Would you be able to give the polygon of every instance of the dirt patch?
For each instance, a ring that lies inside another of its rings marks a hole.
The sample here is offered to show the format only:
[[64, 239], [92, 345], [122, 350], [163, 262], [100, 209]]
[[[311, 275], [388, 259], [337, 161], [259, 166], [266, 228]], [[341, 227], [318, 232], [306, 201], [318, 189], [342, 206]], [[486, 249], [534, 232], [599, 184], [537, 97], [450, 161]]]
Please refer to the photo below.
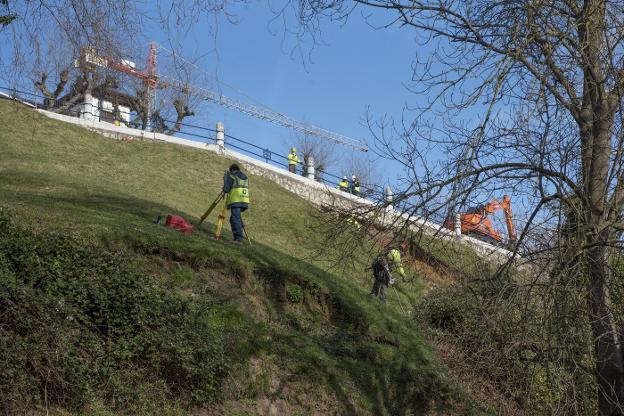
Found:
[[412, 243], [409, 248], [409, 252], [406, 256], [408, 262], [411, 261], [422, 263], [428, 267], [431, 273], [439, 278], [441, 282], [445, 282], [448, 284], [467, 277], [463, 272], [449, 265], [433, 256], [433, 255], [422, 248], [416, 243]]
[[441, 272], [435, 267], [421, 260], [415, 259], [411, 259], [407, 259], [406, 262], [408, 264], [420, 275], [424, 277], [428, 281], [426, 282], [432, 284], [435, 286], [448, 285], [453, 283], [457, 280], [447, 274]]
[[313, 384], [304, 377], [292, 373], [280, 367], [278, 357], [266, 355], [250, 359], [248, 367], [232, 374], [224, 384], [224, 400], [220, 403], [193, 413], [198, 416], [235, 415], [261, 415], [271, 416], [294, 415], [340, 415], [343, 408], [332, 393], [327, 392], [319, 383]]

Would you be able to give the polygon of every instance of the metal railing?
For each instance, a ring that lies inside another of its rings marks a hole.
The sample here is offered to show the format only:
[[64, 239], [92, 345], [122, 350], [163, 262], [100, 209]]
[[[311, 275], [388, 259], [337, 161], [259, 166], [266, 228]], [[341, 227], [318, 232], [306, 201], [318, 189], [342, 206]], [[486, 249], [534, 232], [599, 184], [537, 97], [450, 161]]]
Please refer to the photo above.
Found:
[[[264, 148], [255, 144], [231, 135], [229, 134], [225, 134], [226, 142], [226, 146], [230, 147], [254, 156], [270, 164], [287, 169], [289, 164], [288, 158], [281, 153], [276, 152], [268, 148]], [[315, 179], [320, 182], [337, 187], [342, 178], [329, 172], [322, 171], [315, 173]], [[306, 176], [306, 165], [298, 161], [296, 170], [301, 172], [300, 176]]]
[[[19, 101], [33, 107], [57, 112], [64, 115], [121, 125], [141, 130], [166, 134], [201, 142], [210, 143], [215, 143], [217, 130], [193, 124], [182, 121], [178, 123], [178, 130], [172, 128], [176, 125], [176, 121], [153, 116], [147, 119], [142, 119], [139, 113], [132, 111], [124, 111], [119, 108], [115, 109], [110, 106], [105, 107], [101, 105], [102, 100], [97, 99], [98, 105], [81, 101], [54, 100], [46, 97], [39, 93], [32, 93], [14, 88], [0, 87], [0, 98], [6, 98]], [[276, 166], [288, 169], [288, 158], [281, 152], [277, 152], [267, 147], [263, 147], [230, 134], [224, 134], [226, 147], [232, 148]], [[316, 173], [315, 180], [336, 188], [343, 177], [326, 171]], [[300, 175], [306, 176], [306, 167], [304, 163], [300, 162], [296, 165]], [[366, 196], [366, 187], [362, 186], [361, 196]]]

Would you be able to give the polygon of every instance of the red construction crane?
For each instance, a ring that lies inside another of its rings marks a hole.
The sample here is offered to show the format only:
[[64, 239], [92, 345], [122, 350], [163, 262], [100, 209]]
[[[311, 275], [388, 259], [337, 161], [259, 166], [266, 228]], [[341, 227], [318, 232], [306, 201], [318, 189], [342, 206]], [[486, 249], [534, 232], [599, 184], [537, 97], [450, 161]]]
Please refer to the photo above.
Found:
[[147, 63], [147, 67], [145, 71], [141, 71], [137, 70], [126, 61], [118, 62], [110, 57], [105, 57], [106, 61], [106, 66], [113, 69], [127, 74], [134, 77], [142, 80], [144, 85], [148, 88], [155, 88], [158, 83], [158, 78], [156, 66], [158, 44], [151, 42], [149, 49]]

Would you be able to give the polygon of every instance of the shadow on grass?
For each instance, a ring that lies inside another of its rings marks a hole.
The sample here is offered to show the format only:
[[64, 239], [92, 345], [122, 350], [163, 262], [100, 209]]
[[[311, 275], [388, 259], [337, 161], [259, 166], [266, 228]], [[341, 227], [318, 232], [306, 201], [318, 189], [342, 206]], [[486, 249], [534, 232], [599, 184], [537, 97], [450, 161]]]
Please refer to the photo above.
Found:
[[[190, 236], [151, 223], [157, 214], [176, 213], [195, 223], [199, 218], [165, 205], [126, 195], [113, 195], [92, 190], [87, 194], [68, 195], [22, 191], [16, 198], [35, 210], [29, 214], [37, 218], [37, 212], [45, 212], [52, 221], [51, 228], [62, 231], [73, 225], [79, 235], [91, 237], [94, 243], [105, 240], [121, 243], [144, 255], [171, 256], [196, 268], [221, 268], [236, 273], [241, 270], [261, 280], [267, 300], [278, 313], [278, 326], [266, 326], [271, 341], [258, 343], [257, 353], [277, 354], [293, 376], [284, 382], [292, 382], [294, 377], [314, 383], [324, 382], [340, 402], [343, 414], [357, 414], [360, 407], [369, 408], [376, 414], [426, 414], [435, 403], [445, 403], [451, 390], [432, 361], [416, 329], [393, 309], [382, 307], [367, 298], [367, 290], [329, 273], [312, 264], [293, 257], [255, 240], [252, 246], [236, 246], [211, 239], [214, 223], [206, 222]], [[290, 283], [300, 285], [308, 297], [322, 303], [328, 312], [323, 320], [309, 307], [302, 312], [289, 303], [285, 287]], [[298, 321], [312, 314], [314, 324], [308, 329]], [[291, 312], [291, 320], [282, 320]]]

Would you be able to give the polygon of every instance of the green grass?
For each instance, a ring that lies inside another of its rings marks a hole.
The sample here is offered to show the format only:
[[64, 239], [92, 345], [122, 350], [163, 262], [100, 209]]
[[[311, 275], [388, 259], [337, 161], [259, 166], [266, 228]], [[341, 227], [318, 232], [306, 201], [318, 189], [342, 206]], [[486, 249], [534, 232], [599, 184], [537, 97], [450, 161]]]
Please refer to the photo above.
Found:
[[[193, 311], [206, 299], [221, 304], [231, 313], [219, 314], [206, 308], [207, 330], [224, 335], [232, 319], [241, 321], [235, 328], [252, 328], [231, 347], [237, 352], [216, 395], [196, 400], [176, 392], [175, 384], [165, 376], [142, 383], [112, 364], [111, 385], [100, 394], [89, 384], [98, 382], [99, 373], [85, 380], [85, 391], [92, 395], [76, 402], [57, 400], [56, 410], [67, 409], [73, 414], [109, 414], [122, 411], [111, 399], [111, 394], [135, 398], [134, 414], [148, 414], [166, 402], [171, 414], [186, 414], [206, 407], [223, 414], [255, 414], [263, 401], [270, 397], [291, 414], [453, 414], [479, 411], [448, 377], [401, 306], [416, 308], [422, 286], [414, 284], [389, 293], [389, 305], [384, 308], [367, 298], [370, 282], [367, 249], [352, 253], [352, 262], [342, 268], [324, 269], [330, 258], [317, 258], [321, 218], [308, 203], [266, 179], [250, 175], [252, 206], [244, 215], [254, 245], [237, 246], [211, 240], [216, 213], [190, 237], [151, 222], [158, 214], [175, 213], [195, 222], [220, 191], [223, 170], [232, 162], [207, 152], [169, 144], [136, 141], [124, 142], [110, 140], [79, 127], [52, 120], [10, 102], [0, 101], [0, 200], [13, 224], [45, 242], [53, 231], [76, 242], [74, 250], [100, 250], [104, 253], [124, 252], [139, 275], [153, 282], [161, 290], [177, 292]], [[36, 385], [28, 398], [14, 399], [30, 411], [43, 403], [42, 385]], [[179, 340], [189, 335], [165, 320]], [[140, 371], [147, 371], [152, 361], [132, 361]], [[69, 347], [77, 340], [69, 335], [63, 340]]]

